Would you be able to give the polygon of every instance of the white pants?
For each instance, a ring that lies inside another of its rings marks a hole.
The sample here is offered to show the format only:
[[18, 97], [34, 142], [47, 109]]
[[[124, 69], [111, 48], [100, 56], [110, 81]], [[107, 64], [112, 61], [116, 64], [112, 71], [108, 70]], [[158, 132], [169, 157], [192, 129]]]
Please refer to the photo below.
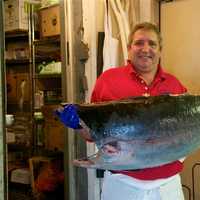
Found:
[[109, 172], [105, 172], [104, 180], [102, 189], [101, 200], [184, 200], [184, 196], [183, 194], [182, 187], [179, 175], [176, 175], [170, 178], [153, 181], [141, 181], [125, 175], [121, 174], [113, 174]]

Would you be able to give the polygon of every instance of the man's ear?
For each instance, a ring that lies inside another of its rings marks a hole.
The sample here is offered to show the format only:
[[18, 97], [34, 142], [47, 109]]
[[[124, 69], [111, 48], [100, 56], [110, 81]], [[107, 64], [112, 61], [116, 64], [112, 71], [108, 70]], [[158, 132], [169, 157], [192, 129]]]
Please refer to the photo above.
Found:
[[128, 58], [130, 61], [132, 56], [131, 49], [131, 45], [127, 45], [128, 54]]
[[128, 52], [131, 48], [131, 45], [129, 43], [127, 46]]

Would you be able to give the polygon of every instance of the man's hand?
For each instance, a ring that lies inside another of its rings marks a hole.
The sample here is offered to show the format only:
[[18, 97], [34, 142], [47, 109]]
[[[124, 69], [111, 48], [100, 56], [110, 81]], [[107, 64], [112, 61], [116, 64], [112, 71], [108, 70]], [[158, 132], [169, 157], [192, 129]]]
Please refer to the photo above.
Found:
[[64, 107], [65, 108], [60, 108], [55, 111], [56, 116], [57, 116], [64, 125], [70, 128], [74, 129], [80, 134], [82, 138], [86, 139], [88, 141], [92, 141], [89, 128], [87, 126], [79, 117], [78, 115], [76, 106], [72, 104], [70, 104]]
[[55, 112], [56, 115], [64, 125], [70, 128], [75, 129], [80, 129], [82, 128], [80, 124], [80, 119], [78, 115], [76, 106], [72, 104], [70, 104], [64, 107], [64, 109], [62, 108], [57, 109]]

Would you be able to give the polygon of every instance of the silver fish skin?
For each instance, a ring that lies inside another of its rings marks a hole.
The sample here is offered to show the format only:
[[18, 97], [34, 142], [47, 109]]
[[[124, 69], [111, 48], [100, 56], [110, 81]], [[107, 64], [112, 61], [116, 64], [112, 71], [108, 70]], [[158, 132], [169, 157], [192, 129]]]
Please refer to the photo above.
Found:
[[[80, 160], [74, 164], [83, 167], [113, 170], [119, 170], [140, 169], [154, 167], [172, 162], [188, 155], [200, 147], [200, 96], [196, 95], [180, 95], [176, 96], [164, 95], [165, 96], [143, 97], [138, 97], [126, 100], [88, 104], [77, 104], [78, 112], [79, 116], [89, 128], [91, 133], [91, 136], [98, 148], [98, 153], [84, 160]], [[118, 151], [114, 153], [109, 153], [104, 150], [106, 145], [111, 145]]]

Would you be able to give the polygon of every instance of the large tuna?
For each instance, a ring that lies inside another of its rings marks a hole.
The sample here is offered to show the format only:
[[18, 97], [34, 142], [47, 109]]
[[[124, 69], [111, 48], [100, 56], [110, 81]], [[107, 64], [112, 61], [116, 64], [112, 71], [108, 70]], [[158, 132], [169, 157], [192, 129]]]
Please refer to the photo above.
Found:
[[[98, 148], [98, 153], [85, 160], [76, 161], [75, 164], [85, 167], [114, 170], [139, 169], [153, 167], [171, 162], [181, 158], [196, 150], [200, 145], [200, 96], [187, 95], [173, 96], [167, 96], [145, 97], [141, 97], [125, 100], [94, 104], [85, 104], [77, 105], [78, 113], [80, 117], [90, 129], [91, 136]], [[106, 145], [111, 145], [118, 150], [114, 153], [108, 153], [104, 150]]]

